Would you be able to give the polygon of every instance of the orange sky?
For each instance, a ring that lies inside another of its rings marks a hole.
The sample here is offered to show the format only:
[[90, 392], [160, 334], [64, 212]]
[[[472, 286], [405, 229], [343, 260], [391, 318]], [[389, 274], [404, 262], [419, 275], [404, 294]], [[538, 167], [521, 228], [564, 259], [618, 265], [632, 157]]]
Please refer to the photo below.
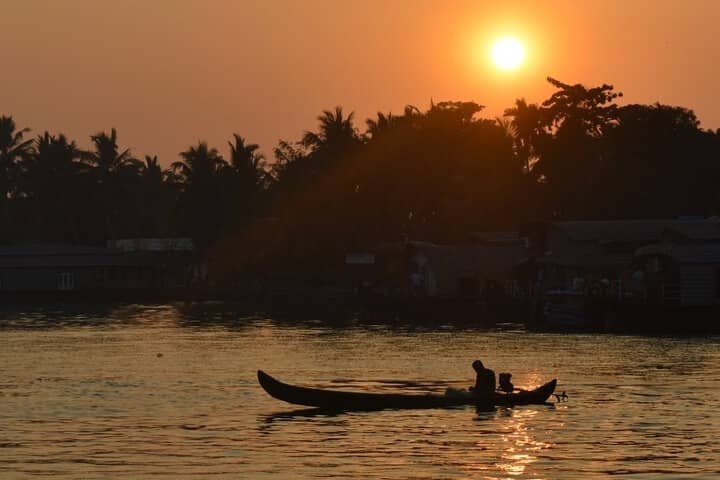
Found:
[[[498, 115], [518, 97], [540, 102], [551, 92], [544, 79], [548, 74], [566, 82], [591, 84], [611, 83], [625, 93], [624, 102], [660, 102], [693, 108], [706, 128], [720, 128], [720, 44], [714, 34], [720, 22], [720, 0], [654, 1], [554, 2], [379, 0], [356, 2], [329, 0], [21, 0], [0, 0], [0, 114], [13, 115], [20, 126], [31, 126], [35, 135], [45, 130], [64, 132], [86, 147], [88, 135], [117, 126], [122, 147], [131, 147], [136, 155], [157, 154], [165, 165], [175, 160], [180, 150], [202, 138], [226, 153], [226, 142], [234, 131], [259, 144], [268, 157], [279, 139], [298, 140], [303, 130], [313, 128], [319, 111], [339, 105], [356, 112], [360, 125], [378, 110], [400, 112], [406, 103], [424, 108], [433, 100], [473, 100], [487, 106], [486, 115]], [[528, 63], [516, 72], [500, 72], [492, 67], [486, 57], [491, 39], [502, 34], [515, 34], [526, 43]]]

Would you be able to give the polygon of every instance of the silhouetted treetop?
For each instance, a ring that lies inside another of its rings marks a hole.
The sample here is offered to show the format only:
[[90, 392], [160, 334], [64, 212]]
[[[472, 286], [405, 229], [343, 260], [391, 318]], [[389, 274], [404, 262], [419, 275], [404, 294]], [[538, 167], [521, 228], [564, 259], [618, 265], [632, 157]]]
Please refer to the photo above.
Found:
[[0, 116], [0, 162], [4, 163], [13, 162], [27, 155], [32, 144], [32, 140], [23, 140], [24, 134], [30, 132], [30, 128], [17, 129], [15, 122], [11, 116]]
[[546, 121], [549, 126], [559, 128], [563, 126], [570, 126], [592, 135], [600, 135], [602, 127], [616, 118], [617, 106], [614, 102], [616, 98], [622, 97], [622, 92], [615, 92], [612, 85], [604, 84], [597, 87], [587, 88], [580, 84], [569, 85], [548, 76], [547, 81], [559, 89], [542, 103], [546, 113]]
[[453, 122], [468, 123], [474, 120], [477, 114], [484, 109], [485, 106], [472, 102], [448, 101], [444, 101], [436, 104], [432, 102], [429, 110], [427, 111], [426, 116], [431, 120], [437, 117], [446, 121]]
[[109, 135], [105, 132], [100, 132], [91, 136], [91, 140], [94, 147], [94, 151], [88, 151], [83, 153], [83, 159], [96, 168], [99, 174], [103, 175], [119, 173], [126, 169], [136, 169], [141, 166], [141, 162], [134, 158], [131, 153], [130, 149], [120, 150], [117, 141], [117, 131], [113, 127]]
[[370, 139], [375, 138], [388, 130], [393, 126], [397, 119], [391, 112], [384, 114], [381, 112], [377, 112], [377, 119], [367, 119], [366, 122], [367, 127], [366, 136], [370, 138]]
[[159, 185], [167, 178], [167, 172], [165, 172], [159, 163], [158, 157], [146, 155], [144, 159], [144, 163], [141, 165], [139, 170], [141, 176], [147, 183]]
[[321, 112], [316, 125], [295, 140], [282, 140], [273, 148], [274, 159], [266, 163], [259, 146], [237, 133], [232, 135], [223, 154], [203, 141], [189, 146], [164, 169], [156, 156], [144, 156], [142, 163], [119, 145], [116, 129], [92, 135], [90, 152], [81, 152], [74, 141], [61, 134], [44, 133], [29, 141], [10, 116], [0, 116], [0, 241], [103, 241], [114, 238], [142, 236], [190, 236], [204, 255], [223, 244], [219, 264], [236, 249], [244, 248], [243, 259], [270, 261], [283, 268], [325, 268], [350, 249], [362, 249], [406, 237], [441, 242], [467, 242], [472, 232], [491, 229], [516, 229], [523, 223], [540, 219], [603, 219], [672, 217], [680, 215], [717, 215], [720, 211], [720, 132], [702, 129], [692, 109], [660, 104], [617, 105], [622, 94], [608, 84], [594, 85], [570, 84], [548, 77], [554, 91], [547, 99], [535, 103], [519, 98], [505, 110], [503, 118], [486, 118], [483, 105], [473, 101], [431, 101], [428, 107], [406, 106], [401, 113], [379, 112], [356, 128], [354, 113], [347, 114], [340, 106]]
[[171, 167], [175, 173], [179, 175], [181, 181], [187, 185], [191, 185], [195, 182], [208, 180], [219, 173], [227, 164], [219, 153], [217, 149], [209, 147], [207, 143], [200, 141], [196, 146], [192, 146], [179, 154], [183, 160], [172, 162]]
[[258, 151], [259, 145], [246, 142], [245, 138], [237, 134], [233, 134], [234, 141], [228, 143], [230, 150], [230, 166], [236, 175], [239, 188], [255, 191], [265, 188], [270, 180], [267, 171], [264, 156]]
[[535, 104], [528, 104], [525, 99], [516, 99], [515, 106], [505, 110], [504, 115], [510, 118], [511, 133], [513, 137], [517, 154], [524, 165], [525, 174], [530, 174], [532, 166], [538, 159], [538, 143], [541, 143], [548, 135], [548, 131], [543, 108]]
[[334, 111], [328, 110], [324, 110], [322, 115], [317, 118], [320, 123], [317, 132], [310, 131], [306, 131], [301, 141], [304, 146], [309, 148], [314, 151], [321, 150], [340, 150], [348, 148], [360, 142], [360, 138], [353, 124], [354, 112], [344, 116], [342, 107], [337, 106]]
[[[6, 204], [8, 197], [12, 195], [14, 189], [17, 183], [16, 173], [18, 163], [30, 155], [32, 144], [32, 140], [24, 140], [24, 134], [30, 131], [28, 128], [18, 130], [12, 117], [8, 116], [0, 116], [0, 205]], [[9, 221], [9, 212], [4, 205], [5, 224]]]

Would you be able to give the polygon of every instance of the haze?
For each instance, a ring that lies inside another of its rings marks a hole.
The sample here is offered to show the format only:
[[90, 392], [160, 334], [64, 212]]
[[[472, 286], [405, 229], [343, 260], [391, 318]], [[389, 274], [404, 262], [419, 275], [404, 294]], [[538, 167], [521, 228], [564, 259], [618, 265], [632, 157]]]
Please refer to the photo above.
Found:
[[[295, 140], [317, 124], [315, 118], [322, 110], [342, 104], [346, 111], [355, 110], [359, 126], [377, 111], [401, 112], [406, 103], [426, 107], [431, 100], [473, 100], [487, 106], [486, 116], [498, 115], [518, 97], [540, 102], [552, 91], [544, 78], [549, 75], [567, 82], [591, 85], [609, 82], [625, 94], [623, 103], [659, 102], [693, 108], [707, 129], [720, 127], [720, 102], [717, 91], [720, 45], [713, 34], [720, 19], [720, 3], [712, 0], [679, 3], [670, 1], [564, 2], [500, 2], [466, 1], [441, 2], [411, 0], [347, 2], [326, 1], [128, 0], [117, 2], [90, 0], [0, 0], [0, 65], [0, 114], [12, 115], [20, 127], [29, 126], [35, 135], [45, 130], [66, 133], [84, 147], [90, 134], [116, 126], [122, 147], [131, 147], [136, 155], [157, 154], [165, 166], [177, 158], [177, 153], [201, 139], [224, 151], [233, 131], [260, 145], [268, 157], [279, 139]], [[515, 72], [500, 72], [488, 61], [487, 50], [493, 39], [506, 33], [519, 37], [527, 47], [527, 62]]]

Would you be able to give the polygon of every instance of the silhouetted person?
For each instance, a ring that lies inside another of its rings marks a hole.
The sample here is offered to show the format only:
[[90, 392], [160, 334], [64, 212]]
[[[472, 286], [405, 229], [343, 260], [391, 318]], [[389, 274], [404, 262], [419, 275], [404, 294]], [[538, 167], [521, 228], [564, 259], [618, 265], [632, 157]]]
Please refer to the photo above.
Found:
[[475, 360], [472, 364], [473, 369], [476, 371], [476, 381], [474, 386], [471, 390], [476, 395], [490, 399], [491, 399], [496, 388], [496, 384], [495, 371], [485, 368], [483, 364], [480, 360]]
[[498, 379], [499, 377], [499, 390], [508, 393], [512, 393], [514, 390], [514, 386], [511, 382], [512, 374], [510, 373], [500, 373]]

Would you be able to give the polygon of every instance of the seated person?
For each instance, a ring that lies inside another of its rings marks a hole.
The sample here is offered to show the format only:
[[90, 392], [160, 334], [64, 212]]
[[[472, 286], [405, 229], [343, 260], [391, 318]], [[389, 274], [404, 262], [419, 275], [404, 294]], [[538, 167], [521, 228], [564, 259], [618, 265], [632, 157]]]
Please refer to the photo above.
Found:
[[511, 382], [512, 374], [508, 373], [499, 373], [499, 385], [498, 389], [503, 392], [510, 393], [514, 392], [514, 386]]

